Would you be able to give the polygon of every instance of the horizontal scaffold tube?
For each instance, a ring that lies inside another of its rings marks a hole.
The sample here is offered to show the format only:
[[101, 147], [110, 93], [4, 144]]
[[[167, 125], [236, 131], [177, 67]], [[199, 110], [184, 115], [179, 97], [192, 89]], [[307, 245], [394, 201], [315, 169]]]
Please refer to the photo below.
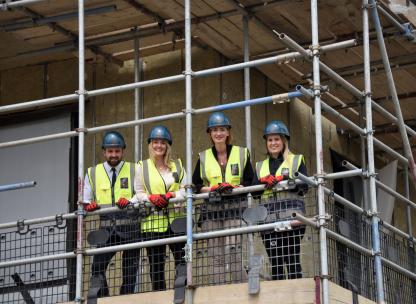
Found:
[[[277, 229], [281, 227], [294, 227], [302, 225], [305, 223], [313, 224], [313, 220], [300, 215], [295, 218], [296, 219], [259, 225], [246, 226], [242, 227], [206, 232], [197, 233], [193, 235], [193, 240], [202, 240], [228, 236], [253, 233]], [[142, 248], [184, 242], [186, 241], [187, 237], [186, 235], [182, 236], [172, 237], [154, 240], [111, 246], [102, 248], [86, 249], [84, 252], [85, 255], [93, 255], [111, 252]], [[0, 268], [8, 267], [26, 264], [60, 259], [75, 258], [76, 254], [72, 252], [69, 252], [37, 257], [0, 262]]]
[[[285, 93], [253, 99], [240, 101], [199, 109], [193, 110], [193, 114], [199, 114], [217, 111], [221, 111], [250, 106], [274, 102], [278, 103], [287, 101], [291, 99], [303, 96], [303, 94], [299, 91]], [[133, 126], [146, 124], [155, 122], [184, 117], [186, 114], [182, 112], [178, 112], [178, 113], [156, 116], [148, 118], [101, 126], [99, 127], [89, 128], [85, 130], [88, 133], [95, 133], [108, 130]], [[0, 148], [24, 145], [26, 144], [47, 141], [55, 139], [68, 138], [78, 136], [78, 132], [74, 131], [68, 131], [70, 132], [65, 132], [30, 138], [8, 142], [0, 143]]]
[[12, 2], [6, 1], [6, 3], [4, 3], [0, 4], [0, 10], [6, 10], [10, 8], [15, 8], [23, 6], [26, 6], [38, 3], [39, 2], [46, 1], [44, 0], [17, 0], [19, 1], [14, 1]]
[[[4, 229], [17, 227], [19, 225], [23, 225], [27, 226], [32, 225], [43, 223], [52, 222], [62, 219], [63, 220], [74, 219], [78, 217], [76, 212], [71, 213], [61, 214], [39, 218], [21, 220], [5, 223], [0, 223], [0, 229]], [[231, 194], [223, 194], [226, 196], [230, 196], [243, 194], [251, 192], [263, 191], [265, 187], [262, 183], [261, 185], [257, 185], [237, 188], [232, 190]], [[116, 212], [121, 212], [122, 210], [117, 207], [110, 207], [97, 210], [92, 212], [88, 212], [87, 215], [101, 215]], [[277, 184], [276, 184], [273, 190], [278, 192], [283, 191], [290, 189], [294, 185], [290, 184], [290, 186], [287, 181], [283, 181]], [[209, 193], [202, 193], [193, 195], [194, 200], [206, 199], [209, 197]], [[132, 207], [136, 209], [152, 206], [145, 203], [145, 207], [142, 203], [135, 203]], [[185, 201], [187, 199], [180, 199], [174, 198], [170, 200], [173, 203], [180, 203]], [[305, 184], [299, 180], [295, 180], [295, 184]]]
[[13, 184], [5, 185], [0, 186], [0, 192], [14, 190], [28, 188], [37, 186], [36, 185], [36, 181], [31, 181], [29, 182], [25, 182]]
[[[267, 64], [286, 63], [303, 57], [299, 52], [292, 52], [267, 58], [261, 59], [219, 67], [193, 72], [193, 77], [204, 77], [226, 72], [241, 70], [248, 67], [255, 67]], [[127, 84], [100, 89], [92, 90], [87, 92], [87, 97], [93, 97], [102, 95], [130, 90], [180, 81], [185, 79], [185, 75], [177, 75]], [[69, 101], [78, 99], [78, 94], [75, 93], [66, 95], [31, 101], [15, 104], [3, 106], [0, 107], [0, 114], [4, 114], [12, 112], [30, 109], [42, 106], [63, 104]], [[356, 46], [358, 42], [354, 39], [344, 41], [324, 46], [322, 46], [321, 51], [325, 52]]]

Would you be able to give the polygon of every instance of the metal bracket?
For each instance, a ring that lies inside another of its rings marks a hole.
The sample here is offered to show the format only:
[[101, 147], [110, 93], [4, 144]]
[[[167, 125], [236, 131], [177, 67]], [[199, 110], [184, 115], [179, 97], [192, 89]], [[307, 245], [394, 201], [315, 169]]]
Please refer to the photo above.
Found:
[[192, 262], [192, 253], [190, 248], [188, 244], [185, 244], [184, 249], [183, 247], [185, 255], [184, 256], [184, 260], [187, 262]]
[[26, 226], [24, 222], [25, 221], [24, 219], [22, 220], [17, 221], [17, 227], [18, 231], [17, 232], [22, 235], [27, 234], [30, 230], [29, 226], [28, 224], [25, 232], [25, 226]]
[[288, 221], [284, 221], [282, 222], [276, 222], [274, 226], [274, 231], [279, 232], [285, 231], [292, 230], [292, 227]]
[[64, 224], [64, 222], [63, 215], [61, 214], [57, 215], [56, 214], [55, 219], [56, 222], [55, 227], [57, 227], [59, 229], [65, 229], [67, 227], [67, 223]]
[[362, 6], [362, 8], [368, 9], [372, 9], [377, 7], [378, 4], [377, 1], [374, 1], [374, 3], [367, 3], [367, 4]]
[[189, 71], [183, 71], [182, 74], [186, 76], [190, 75], [193, 79], [194, 78], [195, 72], [191, 70], [192, 71], [187, 72]]
[[74, 130], [78, 133], [88, 133], [88, 129], [86, 128], [75, 128]]
[[80, 210], [79, 209], [74, 212], [77, 216], [80, 215], [85, 217], [87, 214], [87, 213], [84, 209]]
[[367, 92], [366, 91], [362, 91], [361, 94], [361, 95], [363, 99], [367, 97], [372, 98], [372, 93], [371, 91]]
[[4, 3], [0, 4], [1, 5], [0, 7], [2, 11], [5, 11], [10, 10], [9, 7], [8, 8], [10, 2], [13, 2], [10, 0], [6, 0]]
[[371, 250], [371, 255], [374, 256], [381, 256], [382, 255], [381, 251], [377, 251]]
[[81, 95], [88, 96], [88, 91], [86, 90], [76, 90], [75, 93], [77, 95]]
[[309, 48], [310, 49], [312, 54], [311, 54], [310, 58], [317, 56], [319, 57], [320, 55], [320, 45], [318, 44], [316, 45], [310, 45]]
[[192, 108], [192, 109], [187, 110], [189, 109], [182, 109], [182, 112], [185, 114], [195, 114], [195, 109]]
[[263, 262], [263, 256], [261, 255], [254, 255], [249, 257], [249, 262], [250, 268], [248, 274], [248, 291], [249, 295], [255, 295], [259, 293], [260, 291], [260, 273], [262, 268]]

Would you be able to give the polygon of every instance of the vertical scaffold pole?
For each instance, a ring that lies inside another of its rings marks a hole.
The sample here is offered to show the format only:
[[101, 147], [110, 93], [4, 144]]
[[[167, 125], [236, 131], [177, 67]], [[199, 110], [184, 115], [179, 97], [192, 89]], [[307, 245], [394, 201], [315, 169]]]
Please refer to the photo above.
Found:
[[[243, 15], [242, 19], [243, 27], [243, 42], [244, 62], [249, 62], [249, 21], [247, 15]], [[246, 146], [251, 154], [252, 150], [251, 133], [251, 107], [245, 107], [245, 128]], [[244, 99], [248, 101], [251, 97], [250, 78], [250, 68], [246, 67], [248, 68], [244, 68]], [[254, 253], [253, 234], [248, 234], [248, 248], [249, 270], [251, 267], [250, 258]], [[252, 197], [250, 192], [247, 197], [248, 199], [248, 208], [252, 208]]]
[[316, 154], [316, 167], [318, 187], [317, 188], [317, 194], [319, 215], [318, 217], [319, 223], [320, 253], [320, 262], [322, 286], [322, 296], [324, 304], [329, 304], [329, 294], [328, 271], [327, 244], [327, 239], [325, 226], [326, 222], [326, 216], [323, 185], [323, 159], [322, 136], [321, 105], [320, 67], [319, 48], [318, 23], [318, 9], [317, 0], [311, 0], [311, 17], [312, 39], [313, 72], [314, 108], [315, 112]]
[[[244, 62], [249, 62], [249, 27], [248, 18], [245, 14], [242, 18], [243, 22], [243, 38], [244, 58]], [[246, 146], [251, 153], [252, 148], [251, 139], [251, 107], [245, 107], [245, 128], [246, 142]], [[251, 97], [250, 86], [250, 68], [246, 67], [244, 70], [244, 99], [248, 101]]]
[[376, 193], [374, 154], [372, 117], [371, 94], [370, 62], [369, 22], [369, 4], [368, 0], [363, 0], [363, 42], [364, 76], [364, 92], [366, 121], [367, 141], [368, 181], [369, 191], [370, 209], [372, 228], [372, 244], [374, 255], [374, 269], [376, 285], [377, 299], [377, 303], [384, 303], [384, 291], [382, 271], [380, 245], [379, 222]]
[[193, 238], [193, 213], [192, 215], [193, 196], [191, 184], [192, 184], [192, 104], [192, 80], [191, 49], [191, 5], [190, 0], [185, 0], [185, 77], [185, 87], [186, 109], [186, 163], [187, 179], [186, 183], [187, 185], [186, 190], [187, 212], [187, 239], [186, 248], [187, 274], [186, 304], [193, 304], [193, 292], [192, 285], [193, 287], [192, 268]]
[[[136, 163], [142, 159], [142, 137], [143, 129], [142, 125], [136, 125], [134, 128], [134, 159]], [[141, 62], [139, 50], [139, 38], [136, 37], [134, 40], [134, 82], [140, 82], [141, 66]], [[135, 88], [134, 93], [134, 119], [137, 120], [141, 118], [143, 114], [142, 109], [141, 88]]]
[[79, 120], [78, 154], [78, 212], [77, 221], [76, 264], [76, 286], [75, 303], [81, 303], [82, 295], [83, 269], [83, 242], [82, 238], [83, 234], [83, 218], [84, 214], [83, 199], [84, 183], [83, 179], [84, 167], [84, 159], [85, 113], [85, 68], [84, 39], [85, 35], [84, 30], [84, 0], [78, 0], [78, 47], [79, 81], [78, 89], [79, 109]]
[[376, 31], [378, 44], [379, 48], [382, 58], [383, 64], [386, 74], [389, 91], [392, 98], [394, 108], [396, 113], [397, 119], [397, 123], [400, 134], [402, 138], [404, 151], [405, 155], [408, 160], [408, 164], [414, 187], [416, 190], [416, 167], [414, 159], [410, 145], [404, 121], [396, 89], [392, 72], [390, 65], [385, 43], [382, 29], [375, 0], [369, 0], [369, 4], [371, 5], [371, 10], [373, 23]]

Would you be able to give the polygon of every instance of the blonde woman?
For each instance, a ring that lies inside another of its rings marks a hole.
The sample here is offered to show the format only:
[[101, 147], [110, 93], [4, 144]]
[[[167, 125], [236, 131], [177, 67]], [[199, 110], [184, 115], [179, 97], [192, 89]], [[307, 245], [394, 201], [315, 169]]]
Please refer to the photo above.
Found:
[[[290, 135], [287, 127], [282, 121], [274, 120], [267, 124], [263, 136], [266, 141], [267, 157], [265, 160], [256, 163], [256, 171], [257, 183], [265, 184], [266, 189], [263, 193], [261, 199], [268, 212], [268, 221], [272, 222], [289, 218], [293, 212], [305, 213], [305, 208], [302, 196], [297, 193], [301, 194], [307, 189], [301, 189], [297, 188], [284, 199], [280, 195], [271, 190], [276, 183], [286, 179], [292, 179], [295, 172], [299, 172], [307, 176], [305, 163], [303, 155], [296, 155], [290, 152], [289, 147], [289, 143]], [[280, 232], [272, 231], [261, 234], [270, 261], [273, 280], [281, 280], [286, 278], [285, 273], [285, 268], [288, 279], [302, 278], [302, 271], [300, 261], [300, 242], [304, 234], [305, 228], [301, 226], [288, 231]]]
[[[173, 208], [172, 203], [168, 203], [171, 198], [183, 198], [184, 194], [185, 171], [180, 159], [172, 160], [171, 155], [172, 138], [168, 129], [163, 126], [156, 126], [150, 130], [148, 138], [149, 158], [140, 162], [136, 172], [134, 185], [135, 193], [134, 202], [149, 202], [153, 205], [151, 213], [141, 222], [142, 239], [147, 240], [165, 238], [173, 235], [171, 228], [171, 224], [175, 218], [186, 217], [185, 213]], [[154, 291], [166, 289], [164, 268], [166, 253], [166, 245], [161, 245], [147, 248], [152, 286]], [[184, 255], [183, 248], [186, 243], [168, 244], [174, 257], [175, 263], [175, 267], [184, 262]]]

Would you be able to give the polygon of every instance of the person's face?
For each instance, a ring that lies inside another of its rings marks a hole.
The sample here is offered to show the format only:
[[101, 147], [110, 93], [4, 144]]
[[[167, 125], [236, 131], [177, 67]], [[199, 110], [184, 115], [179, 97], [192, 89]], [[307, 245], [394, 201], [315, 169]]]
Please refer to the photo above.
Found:
[[123, 157], [124, 151], [122, 148], [118, 147], [113, 147], [115, 148], [107, 148], [103, 150], [103, 153], [104, 157], [110, 166], [115, 167], [122, 161]]
[[272, 135], [268, 135], [266, 139], [266, 144], [268, 153], [273, 156], [276, 157], [281, 153], [283, 152], [284, 147], [284, 143], [281, 136], [277, 134], [270, 134]]
[[226, 143], [227, 139], [230, 134], [229, 128], [224, 126], [217, 126], [219, 127], [214, 127], [210, 129], [210, 135], [212, 140], [214, 144], [219, 144]]
[[151, 146], [154, 152], [156, 158], [157, 157], [164, 157], [166, 153], [168, 144], [166, 140], [160, 139], [154, 139], [152, 140], [151, 141]]

